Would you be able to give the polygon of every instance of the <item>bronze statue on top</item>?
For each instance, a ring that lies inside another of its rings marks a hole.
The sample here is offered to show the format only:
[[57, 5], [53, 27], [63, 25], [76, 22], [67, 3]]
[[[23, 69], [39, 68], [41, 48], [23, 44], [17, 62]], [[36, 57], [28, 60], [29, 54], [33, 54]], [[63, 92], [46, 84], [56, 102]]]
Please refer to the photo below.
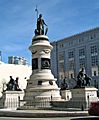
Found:
[[[46, 35], [48, 30], [48, 28], [46, 24], [42, 18], [42, 14], [41, 13], [37, 19], [37, 29], [35, 29], [35, 35]], [[46, 29], [44, 29], [44, 24], [46, 27]]]

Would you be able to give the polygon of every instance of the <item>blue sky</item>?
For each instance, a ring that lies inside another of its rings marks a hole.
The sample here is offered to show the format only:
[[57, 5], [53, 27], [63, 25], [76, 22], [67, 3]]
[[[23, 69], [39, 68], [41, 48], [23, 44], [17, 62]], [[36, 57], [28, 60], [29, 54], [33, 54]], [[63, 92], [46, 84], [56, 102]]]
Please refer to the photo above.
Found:
[[30, 64], [31, 62], [31, 53], [28, 49], [31, 43], [32, 39], [34, 35], [34, 31], [36, 27], [36, 14], [35, 10], [36, 4], [38, 7], [38, 11], [43, 14], [43, 17], [48, 26], [49, 30], [47, 35], [48, 35], [50, 42], [58, 40], [78, 33], [81, 32], [97, 27], [99, 27], [99, 0], [0, 0], [0, 49], [2, 52], [2, 60], [7, 63], [8, 57], [9, 56], [21, 56], [25, 57], [28, 61]]

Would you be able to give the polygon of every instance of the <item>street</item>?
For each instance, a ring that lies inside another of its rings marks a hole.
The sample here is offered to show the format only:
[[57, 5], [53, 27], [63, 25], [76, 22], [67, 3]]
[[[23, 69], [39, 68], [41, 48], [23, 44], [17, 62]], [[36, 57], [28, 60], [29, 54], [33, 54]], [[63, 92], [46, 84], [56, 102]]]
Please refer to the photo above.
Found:
[[21, 118], [15, 117], [17, 118], [9, 117], [0, 117], [0, 120], [70, 120], [70, 118], [68, 117], [61, 117], [49, 118]]
[[25, 118], [11, 117], [0, 117], [0, 120], [99, 120], [99, 117], [95, 116], [97, 117], [93, 116], [87, 116], [83, 117], [59, 117], [51, 118], [53, 117], [49, 118]]
[[70, 117], [61, 117], [49, 118], [21, 118], [15, 117], [17, 118], [9, 117], [0, 117], [0, 120], [70, 120]]

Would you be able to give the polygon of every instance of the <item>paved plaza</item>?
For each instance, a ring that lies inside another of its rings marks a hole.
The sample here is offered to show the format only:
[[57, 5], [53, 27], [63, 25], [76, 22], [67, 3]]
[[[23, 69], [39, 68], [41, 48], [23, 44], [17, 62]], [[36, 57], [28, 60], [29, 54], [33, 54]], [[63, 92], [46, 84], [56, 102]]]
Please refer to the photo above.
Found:
[[18, 118], [6, 117], [8, 118], [4, 117], [0, 117], [0, 120], [70, 120], [70, 118], [69, 117], [65, 117], [57, 118], [59, 117], [53, 118]]
[[99, 120], [99, 117], [95, 116], [87, 116], [83, 117], [58, 117], [52, 118], [54, 117], [48, 118], [24, 118], [10, 117], [0, 117], [0, 120]]
[[88, 116], [88, 111], [64, 111], [50, 110], [0, 110], [0, 117], [17, 117], [32, 118], [39, 118], [37, 117], [42, 118], [49, 118], [52, 117], [50, 118], [54, 117], [52, 118], [57, 117], [71, 117], [84, 116]]

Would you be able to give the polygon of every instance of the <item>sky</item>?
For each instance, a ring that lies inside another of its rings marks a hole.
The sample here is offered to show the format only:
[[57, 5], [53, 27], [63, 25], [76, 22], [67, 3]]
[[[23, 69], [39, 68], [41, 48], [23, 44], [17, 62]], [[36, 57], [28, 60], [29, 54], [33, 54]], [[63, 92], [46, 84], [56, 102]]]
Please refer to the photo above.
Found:
[[47, 36], [49, 37], [49, 41], [51, 42], [59, 40], [73, 35], [88, 30], [98, 27], [99, 27], [99, 0], [0, 0], [0, 49], [2, 53], [2, 61], [7, 63], [8, 61], [8, 56], [18, 56], [25, 57], [28, 61], [31, 66], [31, 53], [28, 48], [31, 44], [33, 36], [34, 36], [34, 31], [36, 28], [36, 26], [37, 14], [35, 10], [37, 4], [38, 12], [43, 15], [43, 18], [45, 22], [48, 26], [48, 32]]

